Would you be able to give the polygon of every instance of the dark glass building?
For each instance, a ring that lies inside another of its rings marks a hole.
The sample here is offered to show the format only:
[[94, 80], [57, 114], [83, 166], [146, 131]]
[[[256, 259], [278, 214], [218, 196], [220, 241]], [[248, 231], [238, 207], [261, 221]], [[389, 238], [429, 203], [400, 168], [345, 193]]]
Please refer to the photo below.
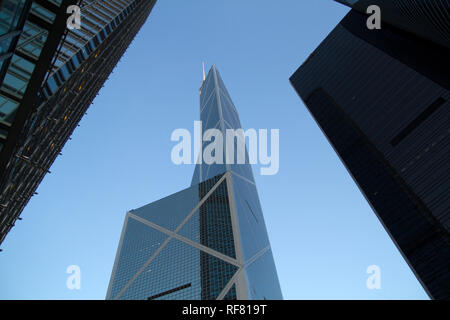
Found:
[[[191, 299], [197, 300], [228, 299], [282, 299], [282, 295], [253, 175], [245, 147], [245, 164], [197, 164], [191, 185], [189, 188], [127, 213], [106, 298], [111, 299]], [[237, 111], [215, 66], [213, 66], [202, 84], [200, 91], [200, 111], [203, 131], [214, 128], [225, 134], [226, 129], [240, 129], [241, 125]], [[234, 155], [238, 155], [236, 148]]]
[[349, 6], [363, 14], [366, 13], [368, 7], [372, 5], [376, 5], [380, 7], [382, 20], [388, 24], [404, 30], [417, 36], [445, 47], [450, 48], [450, 37], [449, 33], [450, 27], [450, 0], [356, 0], [335, 0]]
[[[0, 244], [15, 223], [23, 209], [56, 158], [117, 63], [148, 16], [157, 0], [87, 0], [83, 1], [69, 0], [2, 0], [0, 4]], [[68, 17], [67, 8], [75, 4], [81, 8], [81, 28], [70, 30], [67, 26]]]
[[[450, 129], [449, 56], [448, 41], [450, 34], [448, 13], [450, 9], [447, 1], [381, 1], [369, 1], [380, 6], [382, 17], [382, 29], [370, 31], [366, 26], [367, 16], [364, 12], [367, 1], [339, 1], [355, 6], [292, 76], [290, 81], [335, 150], [391, 237], [430, 297], [437, 299], [450, 299], [450, 236]], [[416, 29], [419, 24], [426, 25], [425, 29]], [[405, 17], [394, 22], [396, 15]], [[442, 32], [435, 32], [431, 25]], [[446, 23], [446, 29], [440, 28]]]

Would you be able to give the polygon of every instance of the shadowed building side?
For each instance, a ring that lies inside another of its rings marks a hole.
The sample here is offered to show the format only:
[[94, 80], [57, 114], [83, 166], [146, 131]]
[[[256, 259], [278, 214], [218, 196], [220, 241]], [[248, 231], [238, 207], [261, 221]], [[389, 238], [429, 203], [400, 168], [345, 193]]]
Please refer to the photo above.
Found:
[[396, 245], [429, 295], [436, 299], [450, 299], [450, 280], [448, 272], [450, 268], [450, 196], [450, 106], [449, 79], [441, 70], [449, 70], [448, 49], [384, 23], [381, 30], [369, 30], [366, 26], [367, 16], [353, 9], [328, 36], [292, 76], [290, 81], [366, 198]]

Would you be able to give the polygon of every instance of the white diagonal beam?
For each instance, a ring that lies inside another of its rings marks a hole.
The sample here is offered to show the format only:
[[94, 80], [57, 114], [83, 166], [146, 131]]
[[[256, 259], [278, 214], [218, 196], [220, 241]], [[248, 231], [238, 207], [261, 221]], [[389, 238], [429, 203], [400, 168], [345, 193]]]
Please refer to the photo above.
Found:
[[152, 222], [142, 218], [130, 213], [130, 217], [136, 220], [165, 234], [172, 238], [175, 238], [189, 245], [209, 254], [218, 258], [226, 262], [234, 265], [238, 267], [242, 266], [237, 260], [208, 247], [191, 240], [191, 239], [187, 238], [167, 229], [160, 226]]
[[129, 281], [114, 298], [114, 300], [117, 300], [128, 288], [137, 278], [147, 267], [156, 257], [168, 243], [172, 238], [170, 237], [164, 241], [161, 245], [154, 253], [144, 264], [138, 271]]
[[270, 245], [268, 245], [268, 246], [264, 248], [258, 252], [245, 262], [245, 264], [244, 264], [246, 268], [249, 266], [256, 260], [260, 257], [266, 252], [270, 249]]
[[235, 284], [236, 279], [238, 278], [243, 269], [244, 268], [239, 268], [235, 273], [233, 276], [225, 286], [218, 296], [217, 296], [216, 300], [222, 300], [231, 288], [233, 284]]
[[[156, 257], [161, 251], [168, 243], [174, 236], [169, 236], [161, 245], [155, 252], [144, 264], [137, 272], [127, 283], [121, 290], [114, 298], [114, 300], [118, 299], [128, 288], [146, 268]], [[217, 188], [224, 180], [227, 177], [224, 174], [218, 181], [200, 201], [196, 206], [186, 217], [175, 230], [175, 233], [179, 231], [182, 227], [195, 213], [206, 200]], [[128, 212], [127, 215], [129, 217], [133, 216], [137, 220], [135, 215]], [[143, 219], [146, 221], [148, 220]]]
[[207, 199], [217, 188], [223, 181], [226, 177], [225, 173], [218, 181], [209, 191], [194, 208], [186, 217], [174, 231], [176, 234], [184, 225], [196, 212], [203, 204]]

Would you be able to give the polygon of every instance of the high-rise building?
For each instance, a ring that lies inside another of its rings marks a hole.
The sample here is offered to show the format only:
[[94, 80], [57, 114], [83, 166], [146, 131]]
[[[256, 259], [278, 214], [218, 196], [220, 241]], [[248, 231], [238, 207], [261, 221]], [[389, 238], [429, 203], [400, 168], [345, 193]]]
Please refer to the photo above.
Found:
[[[283, 299], [253, 175], [245, 147], [245, 164], [224, 164], [209, 164], [198, 161], [190, 187], [172, 195], [127, 213], [124, 224], [107, 294], [107, 299], [206, 299]], [[200, 111], [203, 133], [209, 129], [217, 129], [225, 136], [226, 129], [240, 129], [241, 125], [237, 111], [215, 66], [212, 66], [200, 90]], [[239, 152], [235, 143], [234, 157]], [[227, 152], [224, 146], [223, 155]]]
[[[0, 4], [0, 188], [0, 244], [15, 223], [23, 209], [56, 158], [117, 63], [148, 16], [157, 0], [151, 0], [2, 0]], [[70, 29], [66, 26], [70, 16], [67, 12], [70, 5], [77, 5], [81, 10], [81, 23], [79, 29]]]
[[[368, 1], [339, 1], [362, 6], [350, 11], [345, 17], [291, 77], [290, 81], [366, 198], [388, 233], [430, 297], [437, 299], [450, 299], [450, 236], [450, 105], [449, 50], [445, 43], [450, 37], [450, 28], [441, 29], [442, 21], [450, 22], [445, 13], [450, 11], [447, 1], [370, 1], [380, 6], [382, 20], [381, 29], [369, 30], [366, 24], [368, 17], [362, 4]], [[430, 29], [417, 30], [414, 21], [428, 25], [433, 24], [441, 33], [431, 32], [432, 37], [426, 38]], [[390, 18], [403, 13], [405, 18], [397, 26], [390, 22]]]

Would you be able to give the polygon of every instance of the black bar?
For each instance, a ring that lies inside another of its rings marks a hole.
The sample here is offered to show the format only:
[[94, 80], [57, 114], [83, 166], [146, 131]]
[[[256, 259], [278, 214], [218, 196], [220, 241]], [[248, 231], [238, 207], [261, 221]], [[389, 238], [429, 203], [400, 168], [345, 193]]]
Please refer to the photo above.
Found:
[[410, 123], [396, 136], [390, 142], [392, 146], [396, 146], [397, 145], [405, 138], [411, 133], [422, 123], [442, 105], [447, 101], [441, 97], [438, 98], [420, 114]]
[[186, 288], [191, 287], [191, 283], [189, 283], [184, 285], [165, 291], [160, 293], [149, 297], [148, 296], [147, 300], [152, 300], [174, 292], [179, 291]]

